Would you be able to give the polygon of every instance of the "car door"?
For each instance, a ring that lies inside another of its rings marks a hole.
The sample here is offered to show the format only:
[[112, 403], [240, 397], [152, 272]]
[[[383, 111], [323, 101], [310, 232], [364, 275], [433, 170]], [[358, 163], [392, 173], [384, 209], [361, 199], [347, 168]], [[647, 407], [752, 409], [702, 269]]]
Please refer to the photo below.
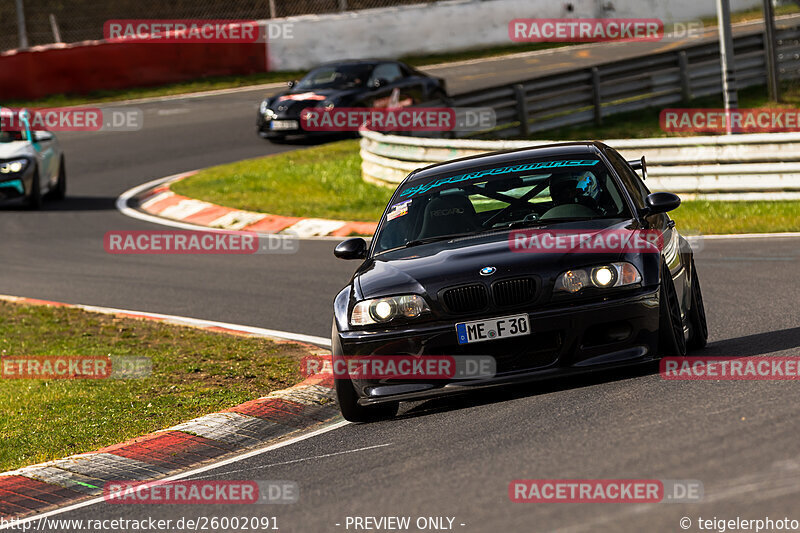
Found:
[[377, 65], [373, 70], [366, 85], [373, 91], [369, 94], [367, 105], [371, 107], [385, 108], [390, 107], [405, 107], [421, 102], [422, 92], [422, 87], [412, 79], [408, 78], [399, 64], [395, 62], [384, 62]]
[[49, 132], [37, 130], [38, 131], [30, 131], [34, 138], [33, 146], [37, 154], [37, 161], [38, 171], [41, 189], [43, 193], [49, 190], [51, 186], [57, 179], [59, 161], [56, 155], [55, 143], [53, 134]]
[[[666, 212], [643, 217], [645, 228], [662, 232], [663, 238], [662, 256], [668, 266], [674, 282], [676, 292], [684, 315], [689, 306], [689, 284], [688, 271], [684, 262], [684, 257], [681, 253], [681, 236], [675, 228], [675, 223]], [[645, 199], [650, 192], [639, 176], [619, 153], [609, 148], [607, 155], [610, 161], [629, 193], [634, 204], [640, 212], [646, 207]]]

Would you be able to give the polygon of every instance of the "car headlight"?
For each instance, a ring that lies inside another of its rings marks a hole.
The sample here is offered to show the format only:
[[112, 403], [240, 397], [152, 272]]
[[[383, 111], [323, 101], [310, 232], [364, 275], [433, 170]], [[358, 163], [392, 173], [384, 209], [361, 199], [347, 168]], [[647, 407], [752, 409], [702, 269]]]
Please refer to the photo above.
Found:
[[277, 114], [273, 110], [269, 108], [267, 100], [261, 102], [259, 110], [261, 114], [266, 119], [273, 119], [277, 117]]
[[8, 161], [0, 162], [0, 174], [4, 175], [17, 174], [23, 171], [27, 167], [28, 163], [28, 159], [17, 159]]
[[354, 326], [359, 326], [389, 322], [399, 318], [413, 319], [430, 310], [423, 297], [416, 295], [403, 295], [365, 300], [357, 303], [352, 311], [350, 323]]
[[627, 286], [641, 282], [641, 275], [638, 270], [633, 264], [626, 262], [615, 262], [615, 263], [571, 270], [561, 273], [556, 280], [554, 291], [561, 292], [576, 293], [586, 287], [606, 288]]

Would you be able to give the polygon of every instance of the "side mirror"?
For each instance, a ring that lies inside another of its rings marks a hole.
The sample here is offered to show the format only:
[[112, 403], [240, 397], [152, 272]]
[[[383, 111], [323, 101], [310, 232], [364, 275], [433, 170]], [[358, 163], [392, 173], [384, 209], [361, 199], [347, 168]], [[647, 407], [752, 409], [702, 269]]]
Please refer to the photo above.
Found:
[[656, 192], [648, 195], [645, 200], [648, 215], [652, 214], [665, 213], [674, 210], [680, 205], [681, 201], [680, 197], [672, 193], [666, 192]]
[[645, 156], [642, 156], [640, 160], [636, 160], [628, 161], [628, 164], [635, 170], [641, 170], [642, 180], [646, 180], [647, 175], [647, 171], [645, 159]]
[[290, 89], [294, 87], [297, 83], [297, 81], [295, 80], [291, 80], [287, 82], [287, 84]]
[[35, 140], [38, 142], [44, 142], [53, 140], [54, 136], [53, 133], [47, 131], [37, 130], [32, 132]]
[[367, 246], [366, 241], [362, 238], [359, 237], [348, 239], [338, 244], [334, 250], [334, 254], [337, 258], [344, 259], [365, 259], [367, 256]]

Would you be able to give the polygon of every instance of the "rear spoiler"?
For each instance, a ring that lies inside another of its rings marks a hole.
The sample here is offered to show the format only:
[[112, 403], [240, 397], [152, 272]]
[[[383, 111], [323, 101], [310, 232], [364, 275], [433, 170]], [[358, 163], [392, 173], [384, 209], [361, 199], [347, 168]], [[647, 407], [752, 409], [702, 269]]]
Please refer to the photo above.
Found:
[[635, 170], [641, 170], [642, 179], [646, 181], [647, 174], [647, 170], [646, 165], [645, 156], [643, 156], [638, 160], [633, 160], [627, 161], [630, 166]]

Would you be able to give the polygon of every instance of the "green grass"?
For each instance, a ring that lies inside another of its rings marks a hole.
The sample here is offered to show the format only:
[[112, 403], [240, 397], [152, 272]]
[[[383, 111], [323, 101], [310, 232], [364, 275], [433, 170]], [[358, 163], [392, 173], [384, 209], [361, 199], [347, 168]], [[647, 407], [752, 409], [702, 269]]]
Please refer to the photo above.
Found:
[[[731, 23], [736, 23], [759, 20], [763, 20], [763, 7], [758, 7], [747, 10], [731, 13]], [[793, 4], [786, 4], [774, 7], [774, 15], [777, 16], [792, 14], [800, 12], [800, 6]], [[706, 27], [717, 26], [717, 16], [711, 17], [705, 17], [701, 19]]]
[[226, 89], [270, 83], [283, 82], [301, 77], [305, 72], [271, 72], [247, 75], [207, 77], [189, 81], [149, 87], [141, 87], [113, 90], [101, 90], [82, 95], [78, 94], [63, 94], [47, 96], [41, 99], [32, 100], [1, 101], [0, 105], [7, 107], [58, 107], [127, 100], [187, 94], [222, 89]]
[[[176, 183], [172, 188], [177, 193], [236, 208], [284, 215], [321, 217], [345, 220], [378, 221], [392, 190], [365, 183], [361, 177], [357, 141], [344, 141], [330, 144], [208, 169], [191, 178]], [[764, 202], [729, 202], [687, 201], [671, 214], [683, 231], [706, 234], [800, 231], [800, 201]]]
[[209, 168], [190, 178], [174, 184], [172, 188], [176, 193], [239, 209], [291, 216], [327, 218], [360, 221], [376, 221], [391, 194], [389, 189], [368, 184], [362, 180], [357, 140], [346, 140], [291, 152]]
[[[0, 102], [4, 107], [54, 107], [80, 105], [155, 97], [178, 95], [222, 89], [237, 88], [269, 83], [284, 82], [302, 77], [307, 71], [276, 71], [247, 75], [207, 77], [189, 81], [157, 86], [95, 91], [88, 94], [68, 94], [52, 95], [38, 100], [21, 100]], [[431, 64], [461, 61], [551, 48], [570, 45], [568, 43], [521, 43], [475, 49], [449, 53], [418, 55], [402, 57], [401, 60], [413, 66], [423, 66]]]
[[570, 46], [578, 43], [554, 43], [515, 43], [506, 45], [471, 49], [458, 52], [451, 52], [421, 55], [417, 55], [401, 57], [400, 60], [405, 62], [410, 65], [417, 67], [442, 63], [446, 63], [500, 56], [556, 48], [566, 46]]
[[[601, 126], [587, 124], [544, 131], [533, 134], [528, 138], [539, 140], [576, 140], [599, 139], [642, 138], [684, 136], [691, 136], [691, 133], [681, 133], [665, 132], [661, 129], [659, 121], [660, 107], [612, 115], [604, 118]], [[800, 108], [800, 84], [786, 82], [781, 84], [781, 92], [782, 102], [779, 104], [769, 100], [766, 86], [749, 87], [738, 91], [739, 108]], [[673, 108], [723, 108], [722, 97], [708, 97], [675, 104]], [[712, 135], [704, 133], [701, 135]]]
[[743, 201], [739, 202], [717, 201], [687, 201], [669, 215], [674, 219], [679, 230], [687, 233], [714, 234], [789, 232], [800, 232], [800, 201]]
[[[250, 75], [211, 77], [160, 86], [98, 91], [83, 95], [71, 94], [50, 96], [32, 101], [23, 100], [0, 102], [5, 107], [50, 107], [78, 105], [193, 93], [219, 89], [233, 88], [298, 79], [304, 75], [305, 71], [277, 71]], [[454, 52], [403, 56], [400, 60], [417, 67], [434, 64], [486, 58], [572, 45], [573, 43], [511, 43], [507, 45], [478, 48]], [[731, 14], [732, 23], [763, 19], [761, 7], [748, 10]], [[776, 16], [800, 12], [800, 7], [792, 3], [774, 8]], [[716, 26], [716, 16], [701, 19], [706, 27]]]
[[297, 344], [277, 344], [265, 339], [243, 337], [134, 319], [124, 319], [72, 309], [22, 305], [0, 302], [0, 356], [58, 355], [133, 355], [151, 357], [154, 372], [150, 377], [139, 379], [62, 380], [0, 379], [0, 471], [93, 450], [176, 424], [198, 416], [231, 407], [301, 381], [298, 359], [308, 351]]
[[[248, 75], [207, 77], [189, 81], [157, 86], [95, 91], [87, 94], [65, 94], [53, 95], [34, 100], [20, 100], [0, 102], [4, 107], [54, 107], [79, 105], [185, 94], [215, 90], [243, 87], [269, 83], [284, 82], [302, 77], [307, 71], [275, 71]], [[564, 46], [570, 43], [520, 43], [448, 53], [404, 56], [401, 60], [411, 65], [416, 66], [483, 58]]]

